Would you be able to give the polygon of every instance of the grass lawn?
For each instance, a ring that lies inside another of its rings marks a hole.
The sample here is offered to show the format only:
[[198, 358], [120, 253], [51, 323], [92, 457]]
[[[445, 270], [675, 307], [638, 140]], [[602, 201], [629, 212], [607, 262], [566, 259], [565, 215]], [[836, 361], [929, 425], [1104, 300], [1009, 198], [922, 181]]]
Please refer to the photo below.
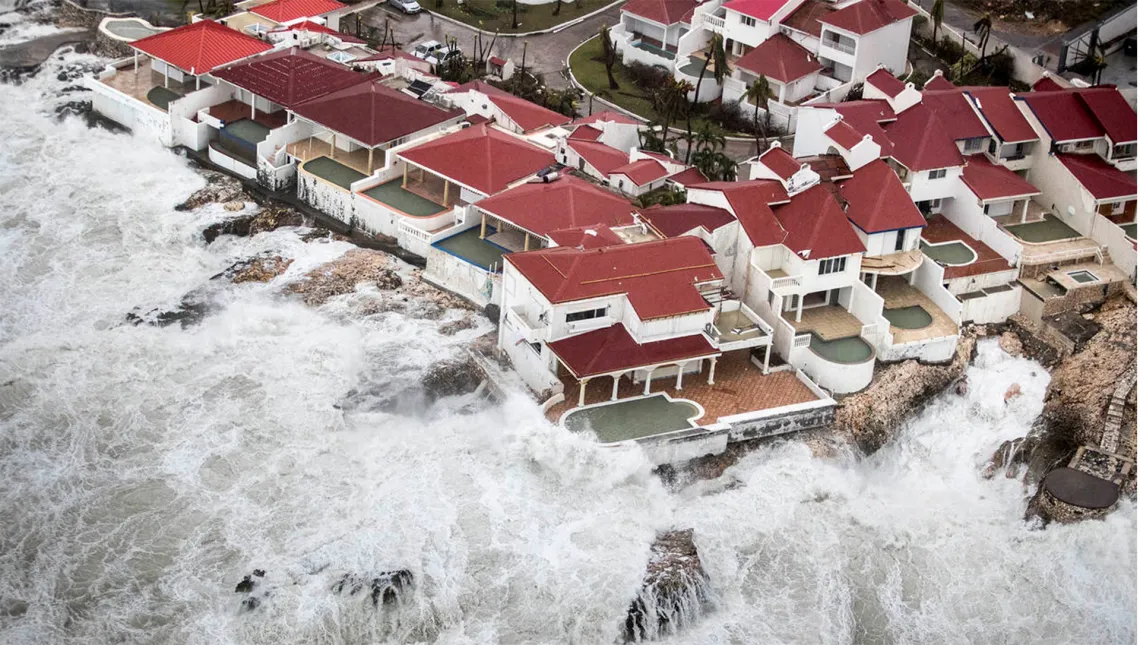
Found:
[[[602, 50], [601, 40], [596, 36], [573, 52], [570, 58], [570, 66], [575, 78], [585, 89], [612, 103], [652, 121], [661, 122], [665, 121], [654, 111], [648, 92], [636, 86], [623, 65], [619, 62], [613, 66], [614, 76], [620, 87], [618, 90], [610, 90], [604, 64], [601, 62]], [[708, 120], [703, 117], [693, 116], [693, 128], [696, 132]], [[682, 129], [686, 126], [685, 119], [681, 118], [673, 122], [672, 127]]]
[[520, 25], [517, 29], [512, 28], [512, 8], [509, 2], [504, 2], [502, 6], [498, 5], [495, 0], [466, 0], [462, 7], [456, 0], [444, 0], [443, 5], [438, 8], [433, 0], [429, 0], [422, 5], [425, 10], [448, 17], [489, 32], [512, 33], [526, 33], [548, 29], [583, 16], [610, 4], [614, 0], [582, 0], [577, 3], [563, 3], [559, 15], [553, 16], [554, 3], [532, 6], [518, 3], [518, 18]]

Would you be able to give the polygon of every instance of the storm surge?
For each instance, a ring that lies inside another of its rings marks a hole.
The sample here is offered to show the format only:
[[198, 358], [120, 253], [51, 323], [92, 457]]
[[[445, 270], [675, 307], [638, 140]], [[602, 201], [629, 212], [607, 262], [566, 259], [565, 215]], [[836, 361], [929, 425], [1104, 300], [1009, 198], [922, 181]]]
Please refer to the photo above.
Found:
[[[450, 336], [439, 331], [444, 321], [399, 311], [361, 312], [349, 294], [311, 308], [281, 287], [354, 248], [344, 242], [304, 239], [298, 228], [204, 243], [202, 229], [228, 215], [219, 204], [184, 213], [173, 208], [205, 183], [184, 158], [140, 136], [89, 128], [78, 118], [55, 120], [54, 106], [80, 97], [56, 76], [62, 65], [98, 64], [94, 57], [62, 52], [22, 85], [0, 85], [0, 538], [0, 643], [610, 643], [620, 638], [627, 609], [638, 593], [655, 534], [673, 528], [691, 528], [709, 579], [711, 610], [665, 643], [1127, 643], [1135, 640], [1136, 511], [1127, 500], [1107, 520], [1040, 530], [1022, 520], [1028, 491], [1018, 479], [982, 479], [980, 469], [1001, 441], [1025, 435], [1039, 412], [1049, 376], [1041, 366], [982, 341], [965, 396], [941, 394], [874, 456], [815, 457], [794, 439], [761, 449], [727, 471], [721, 481], [668, 491], [637, 450], [606, 449], [546, 422], [536, 404], [521, 394], [495, 403], [467, 395], [409, 406], [427, 369], [441, 359], [460, 357], [473, 339], [492, 330], [486, 320]], [[211, 284], [209, 307], [200, 323], [162, 327], [127, 323], [128, 312], [175, 307], [186, 294]], [[211, 279], [238, 260], [266, 252], [295, 260], [285, 273], [267, 283], [221, 284]], [[368, 581], [402, 569], [414, 582], [389, 603], [371, 597]], [[252, 592], [235, 594], [235, 585], [257, 568]], [[1002, 394], [1015, 382], [1024, 394], [1006, 403]]]

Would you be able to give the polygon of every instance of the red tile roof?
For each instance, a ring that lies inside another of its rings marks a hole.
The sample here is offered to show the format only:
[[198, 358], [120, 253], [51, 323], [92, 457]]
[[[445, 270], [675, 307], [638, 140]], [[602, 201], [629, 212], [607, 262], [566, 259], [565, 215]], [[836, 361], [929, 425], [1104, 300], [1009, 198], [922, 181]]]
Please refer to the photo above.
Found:
[[664, 166], [659, 162], [653, 159], [641, 159], [613, 169], [610, 174], [621, 174], [627, 177], [638, 186], [643, 186], [666, 176], [668, 172]]
[[905, 89], [905, 84], [884, 68], [879, 68], [866, 77], [865, 83], [873, 86], [881, 91], [887, 96], [893, 98], [897, 96]]
[[706, 184], [693, 186], [692, 188], [718, 190], [726, 197], [733, 212], [754, 246], [759, 247], [783, 243], [787, 234], [773, 213], [771, 206], [778, 203], [787, 202], [789, 198], [783, 186], [776, 180], [758, 180], [739, 182], [711, 182]]
[[702, 172], [695, 168], [691, 167], [668, 177], [669, 181], [675, 182], [683, 186], [706, 183], [708, 182], [708, 178], [704, 176]]
[[318, 23], [307, 20], [302, 22], [276, 28], [271, 31], [275, 33], [295, 31], [307, 31], [313, 33], [319, 33], [331, 35], [346, 43], [364, 44], [366, 41], [346, 33], [340, 32]]
[[847, 202], [846, 217], [867, 234], [925, 226], [925, 219], [915, 205], [896, 174], [884, 161], [877, 159], [856, 170], [851, 178], [839, 183], [839, 192], [843, 200]]
[[1032, 85], [1032, 91], [1054, 91], [1066, 89], [1049, 76], [1044, 76]]
[[561, 125], [571, 122], [571, 118], [516, 96], [482, 81], [477, 80], [465, 83], [447, 93], [451, 94], [470, 91], [482, 93], [525, 132], [556, 125]]
[[1097, 201], [1102, 200], [1136, 197], [1137, 187], [1135, 175], [1122, 171], [1100, 159], [1098, 155], [1088, 154], [1083, 155], [1067, 154], [1058, 154], [1057, 158]]
[[572, 122], [575, 124], [585, 124], [607, 122], [611, 122], [634, 125], [640, 125], [639, 121], [622, 113], [611, 110], [606, 110], [589, 115], [577, 118]]
[[272, 45], [209, 20], [179, 27], [134, 41], [129, 45], [134, 49], [170, 64], [184, 71], [199, 75], [208, 73], [217, 67], [272, 49]]
[[794, 11], [782, 20], [781, 24], [795, 30], [812, 35], [817, 38], [821, 36], [822, 26], [820, 22], [821, 18], [835, 11], [834, 6], [829, 3], [818, 0], [807, 0]]
[[819, 19], [824, 23], [855, 34], [861, 35], [869, 33], [896, 22], [910, 18], [917, 14], [916, 10], [897, 0], [862, 0]]
[[378, 81], [359, 83], [297, 105], [292, 109], [300, 116], [353, 139], [369, 147], [389, 142], [462, 117], [463, 110], [444, 110], [387, 87]]
[[782, 8], [791, 0], [731, 0], [723, 4], [724, 8], [729, 9], [760, 20], [768, 21]]
[[865, 134], [870, 134], [875, 142], [880, 146], [883, 156], [889, 156], [894, 145], [883, 128], [890, 122], [897, 118], [893, 110], [887, 102], [881, 99], [871, 100], [862, 100], [833, 104], [819, 104], [813, 107], [829, 108], [834, 110], [843, 116], [843, 120], [861, 137]]
[[552, 231], [546, 236], [558, 246], [587, 249], [597, 248], [608, 246], [620, 245], [626, 243], [607, 226], [594, 226]]
[[1024, 101], [1055, 142], [1063, 142], [1097, 138], [1105, 135], [1105, 129], [1084, 101], [1079, 98], [1078, 93], [1082, 90], [1068, 90], [1051, 92], [1032, 92], [1019, 94], [1016, 99]]
[[[968, 98], [961, 89], [946, 91], [923, 91], [922, 105], [929, 109], [939, 120], [943, 131], [955, 141], [974, 138], [989, 137], [990, 133], [986, 126], [971, 106]], [[906, 141], [894, 140], [898, 145], [906, 144]], [[998, 88], [1006, 92], [1005, 88]]]
[[1137, 115], [1118, 90], [1106, 88], [1090, 88], [1080, 91], [1078, 95], [1100, 124], [1111, 141], [1115, 144], [1129, 143], [1137, 141]]
[[215, 70], [212, 75], [272, 102], [290, 109], [298, 104], [368, 80], [368, 76], [350, 70], [342, 65], [319, 57], [297, 47], [260, 56]]
[[596, 330], [549, 343], [550, 349], [573, 374], [579, 379], [689, 359], [717, 356], [721, 353], [701, 334], [685, 336], [639, 344], [629, 334], [621, 323], [616, 323], [610, 327]]
[[849, 224], [845, 214], [830, 192], [822, 185], [816, 185], [792, 197], [790, 203], [776, 206], [773, 211], [778, 222], [787, 233], [782, 245], [799, 254], [809, 251], [808, 259], [819, 259], [865, 252], [865, 247]]
[[690, 236], [669, 239], [580, 251], [572, 248], [560, 247], [507, 255], [506, 259], [536, 288], [552, 303], [562, 303], [611, 295], [625, 294], [638, 316], [643, 320], [698, 312], [710, 308], [693, 283], [721, 280], [723, 276], [700, 239]]
[[1040, 194], [1040, 190], [1013, 172], [1003, 166], [992, 164], [980, 156], [972, 156], [963, 171], [962, 179], [966, 186], [981, 200], [988, 200], [1028, 196]]
[[596, 141], [601, 135], [603, 132], [592, 127], [586, 126], [580, 126], [575, 128], [573, 132], [569, 135], [568, 139], [572, 140], [589, 141]]
[[972, 88], [966, 92], [974, 101], [985, 120], [1003, 142], [1010, 143], [1036, 141], [1038, 136], [1021, 111], [1006, 88]]
[[698, 228], [711, 232], [736, 220], [732, 213], [720, 208], [698, 204], [686, 203], [666, 206], [656, 205], [642, 211], [642, 218], [664, 237], [676, 237]]
[[863, 134], [858, 131], [844, 120], [840, 120], [830, 127], [825, 130], [825, 134], [829, 137], [836, 143], [845, 149], [850, 150], [856, 145], [863, 140]]
[[604, 144], [597, 142], [577, 140], [569, 140], [567, 146], [584, 158], [587, 163], [592, 166], [602, 175], [607, 177], [616, 169], [629, 163], [629, 155]]
[[898, 119], [885, 126], [886, 134], [894, 144], [890, 153], [893, 158], [913, 172], [960, 166], [965, 163], [956, 144], [933, 111], [919, 103], [898, 115]]
[[538, 147], [486, 125], [475, 125], [396, 154], [408, 161], [487, 195], [497, 194], [510, 184], [553, 164], [555, 160], [552, 154]]
[[279, 23], [285, 23], [302, 18], [316, 17], [349, 6], [334, 0], [274, 0], [276, 1], [250, 8], [250, 12], [264, 17]]
[[691, 11], [698, 3], [692, 0], [631, 0], [622, 7], [622, 11], [665, 25], [669, 25], [681, 22], [687, 13]]
[[789, 180], [793, 175], [801, 169], [801, 163], [794, 158], [790, 153], [780, 147], [772, 147], [759, 156], [759, 161], [783, 180]]
[[942, 75], [933, 75], [924, 85], [924, 89], [936, 91], [945, 90], [952, 90], [956, 88], [956, 86]]
[[525, 183], [475, 203], [477, 207], [532, 233], [544, 236], [555, 230], [605, 225], [610, 226], [632, 225], [634, 208], [628, 200], [572, 176], [566, 176], [550, 183]]
[[810, 52], [783, 34], [777, 34], [768, 39], [736, 61], [736, 66], [782, 83], [789, 83], [821, 70], [822, 66]]
[[492, 56], [489, 58], [489, 62], [494, 65], [500, 66], [500, 67], [505, 65], [507, 61], [504, 59], [496, 56]]

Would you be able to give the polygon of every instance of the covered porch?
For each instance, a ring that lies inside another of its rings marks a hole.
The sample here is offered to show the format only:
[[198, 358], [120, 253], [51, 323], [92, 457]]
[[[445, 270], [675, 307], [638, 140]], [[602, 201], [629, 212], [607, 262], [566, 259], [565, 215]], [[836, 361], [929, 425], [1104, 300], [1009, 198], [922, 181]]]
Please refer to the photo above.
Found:
[[998, 225], [1003, 227], [1012, 225], [1039, 222], [1045, 220], [1046, 215], [1051, 211], [1032, 199], [1028, 198], [1011, 202], [983, 204], [985, 211]]
[[303, 163], [321, 157], [327, 157], [338, 163], [366, 176], [372, 174], [374, 168], [385, 165], [385, 150], [369, 148], [358, 148], [351, 151], [347, 151], [336, 146], [337, 135], [329, 131], [330, 140], [326, 140], [313, 136], [286, 145], [286, 153]]
[[923, 259], [923, 252], [919, 248], [910, 251], [906, 251], [877, 256], [865, 256], [861, 263], [860, 270], [863, 280], [874, 291], [881, 276], [899, 276], [912, 275], [915, 270], [921, 266]]
[[171, 78], [165, 70], [158, 72], [153, 69], [150, 59], [136, 53], [133, 62], [119, 69], [115, 73], [100, 80], [104, 84], [126, 95], [165, 111], [170, 103], [202, 87], [199, 76], [188, 82], [181, 82]]
[[508, 221], [480, 209], [480, 217], [479, 238], [495, 245], [506, 249], [512, 252], [522, 252], [544, 248], [548, 247], [548, 242], [545, 237], [531, 232]]

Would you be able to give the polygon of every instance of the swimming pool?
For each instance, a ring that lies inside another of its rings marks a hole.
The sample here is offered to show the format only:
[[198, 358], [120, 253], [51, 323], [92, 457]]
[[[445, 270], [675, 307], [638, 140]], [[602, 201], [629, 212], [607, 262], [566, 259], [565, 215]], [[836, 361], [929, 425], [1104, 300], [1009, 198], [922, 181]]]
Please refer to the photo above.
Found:
[[892, 326], [902, 329], [922, 329], [932, 324], [933, 320], [932, 315], [919, 305], [914, 305], [905, 307], [890, 309], [884, 309], [883, 314]]
[[1030, 243], [1043, 243], [1080, 237], [1079, 233], [1052, 215], [1046, 215], [1042, 221], [1006, 226], [1006, 231], [1024, 241]]
[[873, 349], [861, 337], [855, 336], [826, 341], [813, 332], [811, 336], [809, 347], [814, 353], [831, 362], [850, 364], [861, 363], [872, 357]]
[[1075, 281], [1079, 283], [1089, 283], [1098, 281], [1099, 279], [1096, 275], [1086, 270], [1080, 270], [1076, 271], [1070, 272], [1067, 275]]
[[1119, 225], [1125, 232], [1128, 237], [1133, 240], [1136, 240], [1137, 230], [1137, 223], [1133, 222], [1133, 223]]
[[967, 265], [972, 263], [977, 259], [977, 255], [972, 248], [960, 241], [953, 241], [935, 244], [930, 244], [921, 240], [920, 247], [922, 252], [932, 259], [944, 265], [951, 266]]
[[702, 416], [702, 412], [696, 404], [686, 400], [672, 400], [662, 394], [624, 400], [571, 410], [562, 417], [562, 425], [574, 432], [592, 431], [601, 443], [608, 443], [630, 440], [663, 433], [695, 427], [694, 421]]

